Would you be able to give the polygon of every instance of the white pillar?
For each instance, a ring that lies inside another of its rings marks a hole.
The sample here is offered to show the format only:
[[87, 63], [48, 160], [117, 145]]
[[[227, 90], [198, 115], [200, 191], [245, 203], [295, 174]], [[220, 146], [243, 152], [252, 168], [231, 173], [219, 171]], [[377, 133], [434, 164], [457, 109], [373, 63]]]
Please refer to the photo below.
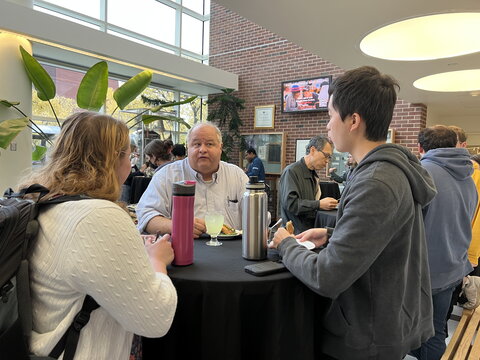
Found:
[[[15, 35], [4, 33], [0, 33], [0, 99], [20, 102], [19, 108], [30, 117], [32, 113], [32, 86], [24, 68], [19, 48], [19, 44], [30, 53], [32, 53], [32, 47], [29, 41], [21, 37]], [[11, 187], [16, 190], [19, 180], [30, 172], [32, 163], [31, 155], [32, 151], [32, 137], [31, 130], [28, 128], [19, 134], [13, 141], [7, 150], [0, 148], [0, 197], [6, 188]], [[23, 116], [13, 109], [0, 106], [0, 121], [9, 119], [22, 117]]]

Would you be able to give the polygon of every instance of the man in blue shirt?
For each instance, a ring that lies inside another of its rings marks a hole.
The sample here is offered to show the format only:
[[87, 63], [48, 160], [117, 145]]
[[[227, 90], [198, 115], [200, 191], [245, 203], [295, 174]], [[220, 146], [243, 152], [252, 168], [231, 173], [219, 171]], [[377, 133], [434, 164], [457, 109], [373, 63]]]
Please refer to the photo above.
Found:
[[247, 159], [249, 163], [246, 172], [247, 176], [257, 176], [259, 181], [265, 181], [265, 173], [264, 166], [260, 158], [258, 158], [256, 151], [254, 148], [249, 148], [246, 152], [245, 158]]

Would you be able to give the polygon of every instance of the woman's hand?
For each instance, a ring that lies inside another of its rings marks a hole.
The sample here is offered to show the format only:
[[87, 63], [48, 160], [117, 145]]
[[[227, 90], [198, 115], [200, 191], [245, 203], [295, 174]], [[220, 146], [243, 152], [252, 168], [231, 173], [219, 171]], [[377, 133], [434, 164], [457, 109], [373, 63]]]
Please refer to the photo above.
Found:
[[169, 233], [159, 238], [155, 242], [156, 236], [154, 235], [148, 235], [143, 237], [145, 245], [146, 250], [153, 267], [156, 272], [161, 272], [167, 274], [166, 267], [173, 261], [174, 257], [174, 252], [170, 240], [171, 238]]

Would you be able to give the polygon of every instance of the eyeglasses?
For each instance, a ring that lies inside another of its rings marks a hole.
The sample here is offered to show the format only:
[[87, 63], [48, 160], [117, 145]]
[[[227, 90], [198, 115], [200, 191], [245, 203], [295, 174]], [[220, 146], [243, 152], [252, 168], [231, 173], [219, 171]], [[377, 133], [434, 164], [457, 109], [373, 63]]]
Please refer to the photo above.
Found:
[[332, 154], [325, 153], [324, 151], [320, 150], [319, 150], [324, 156], [326, 159], [326, 160], [330, 160], [332, 158]]

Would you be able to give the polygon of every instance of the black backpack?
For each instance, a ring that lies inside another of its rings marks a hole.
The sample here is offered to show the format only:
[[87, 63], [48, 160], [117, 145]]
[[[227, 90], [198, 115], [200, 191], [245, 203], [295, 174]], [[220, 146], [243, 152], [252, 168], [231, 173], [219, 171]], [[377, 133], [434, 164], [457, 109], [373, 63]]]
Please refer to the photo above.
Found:
[[[87, 294], [80, 312], [75, 316], [74, 321], [49, 355], [49, 357], [39, 357], [31, 355], [28, 349], [29, 340], [32, 328], [32, 312], [30, 294], [29, 272], [27, 256], [34, 245], [38, 229], [37, 215], [43, 207], [68, 201], [74, 201], [89, 198], [81, 195], [73, 196], [60, 196], [47, 201], [39, 202], [50, 190], [40, 185], [36, 184], [15, 193], [9, 188], [0, 200], [0, 358], [8, 360], [41, 359], [57, 359], [65, 351], [63, 360], [73, 360], [81, 330], [88, 322], [92, 311], [100, 306]], [[37, 201], [25, 199], [25, 194], [38, 194]]]

